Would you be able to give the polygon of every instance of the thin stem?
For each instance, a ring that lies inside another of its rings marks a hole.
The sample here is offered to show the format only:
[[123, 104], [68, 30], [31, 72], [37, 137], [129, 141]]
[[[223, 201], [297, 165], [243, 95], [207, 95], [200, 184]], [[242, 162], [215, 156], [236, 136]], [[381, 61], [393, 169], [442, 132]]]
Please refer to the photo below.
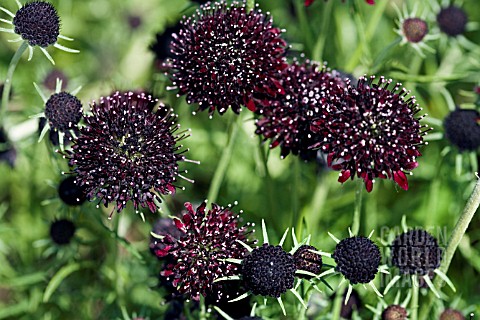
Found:
[[332, 15], [333, 1], [330, 1], [325, 4], [322, 15], [323, 19], [322, 20], [322, 24], [321, 31], [319, 34], [313, 50], [312, 56], [314, 61], [322, 61], [323, 58], [323, 54], [327, 37], [329, 34], [329, 30], [330, 22]]
[[332, 313], [332, 320], [339, 320], [340, 318], [341, 309], [345, 290], [345, 286], [342, 285], [342, 286], [337, 289], [335, 297], [333, 304]]
[[309, 57], [314, 45], [314, 41], [308, 19], [306, 13], [304, 3], [303, 1], [294, 1], [295, 7], [295, 12], [297, 16], [301, 32], [304, 37], [305, 48], [305, 52]]
[[419, 306], [418, 302], [419, 298], [419, 286], [418, 279], [416, 275], [413, 275], [412, 278], [412, 289], [411, 287], [412, 293], [412, 297], [410, 307], [410, 313], [411, 311], [410, 318], [412, 320], [417, 320], [418, 318], [418, 310]]
[[357, 179], [356, 184], [355, 196], [354, 209], [354, 215], [352, 225], [352, 233], [357, 236], [360, 228], [361, 213], [362, 203], [363, 185], [363, 181], [361, 179]]
[[247, 0], [246, 3], [246, 11], [248, 12], [254, 9], [255, 7], [255, 0]]
[[[477, 179], [475, 187], [465, 206], [463, 211], [449, 239], [439, 271], [447, 274], [451, 261], [458, 246], [480, 204], [480, 179]], [[435, 298], [432, 292], [430, 292], [430, 298], [428, 303], [422, 310], [420, 319], [426, 319], [434, 302]], [[439, 289], [444, 283], [443, 279], [437, 276], [434, 281], [434, 286]]]
[[297, 228], [302, 225], [302, 216], [299, 215], [299, 199], [300, 193], [299, 191], [301, 179], [301, 173], [300, 162], [301, 160], [297, 157], [293, 157], [293, 181], [291, 195], [292, 193], [292, 207], [293, 217], [292, 226], [297, 226]]
[[210, 203], [214, 203], [217, 199], [220, 188], [231, 158], [234, 144], [241, 124], [241, 117], [242, 116], [238, 115], [232, 124], [227, 143], [227, 146], [224, 148], [223, 153], [219, 161], [212, 180], [208, 193], [208, 199]]
[[22, 55], [28, 47], [28, 41], [23, 41], [19, 48], [18, 48], [11, 61], [9, 65], [6, 78], [4, 84], [2, 95], [2, 100], [0, 110], [0, 121], [1, 125], [5, 128], [5, 118], [8, 108], [9, 97], [11, 89], [11, 85], [14, 72], [19, 61]]
[[273, 182], [269, 171], [268, 164], [268, 148], [266, 152], [262, 143], [261, 142], [263, 138], [259, 137], [260, 142], [259, 143], [259, 150], [263, 168], [264, 172], [264, 180], [266, 184], [267, 193], [269, 205], [269, 217], [273, 219], [276, 215], [278, 211], [277, 211], [276, 207], [277, 201], [275, 197], [275, 186]]
[[201, 294], [200, 297], [200, 302], [199, 300], [200, 308], [200, 312], [199, 319], [202, 320], [206, 320], [206, 310], [205, 299]]

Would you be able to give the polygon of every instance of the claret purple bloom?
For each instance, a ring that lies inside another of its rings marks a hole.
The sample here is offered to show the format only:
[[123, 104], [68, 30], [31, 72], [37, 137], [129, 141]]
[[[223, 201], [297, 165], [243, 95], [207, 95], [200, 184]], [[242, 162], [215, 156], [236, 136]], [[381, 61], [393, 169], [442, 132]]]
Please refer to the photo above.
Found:
[[76, 183], [84, 189], [89, 200], [96, 199], [106, 206], [111, 203], [115, 203], [117, 212], [122, 211], [130, 200], [135, 208], [147, 207], [154, 213], [161, 202], [159, 195], [172, 194], [177, 190], [176, 181], [177, 177], [185, 178], [181, 175], [178, 166], [178, 161], [188, 161], [180, 150], [182, 146], [176, 146], [178, 141], [188, 136], [188, 133], [175, 134], [179, 127], [175, 120], [176, 116], [170, 109], [160, 103], [157, 109], [158, 100], [144, 93], [124, 92], [117, 92], [110, 96], [103, 97], [97, 102], [93, 102], [91, 106], [91, 114], [84, 117], [86, 125], [80, 129], [80, 134], [74, 139], [72, 148], [66, 155], [76, 175]]
[[263, 136], [265, 140], [271, 139], [270, 148], [280, 147], [282, 159], [290, 153], [301, 156], [305, 159], [315, 158], [317, 151], [310, 148], [315, 142], [314, 135], [310, 127], [312, 120], [316, 118], [322, 110], [325, 97], [342, 91], [341, 87], [346, 86], [341, 77], [329, 71], [326, 67], [307, 60], [303, 63], [295, 61], [282, 72], [282, 86], [285, 91], [285, 95], [278, 95], [270, 100], [268, 105], [257, 109], [261, 115], [255, 123], [257, 128], [255, 133]]
[[180, 22], [181, 28], [179, 32], [173, 35], [171, 46], [173, 57], [164, 65], [172, 71], [173, 88], [178, 90], [178, 96], [185, 95], [188, 104], [198, 103], [200, 110], [208, 110], [211, 115], [216, 110], [221, 114], [225, 113], [230, 106], [235, 113], [240, 113], [242, 104], [252, 111], [260, 106], [268, 103], [269, 99], [285, 92], [279, 81], [282, 70], [286, 68], [285, 51], [287, 45], [280, 35], [283, 31], [273, 26], [273, 22], [268, 13], [264, 14], [258, 9], [247, 11], [244, 3], [234, 2], [230, 5], [223, 1], [215, 3], [208, 2], [198, 10], [196, 16], [185, 19]]
[[315, 146], [328, 155], [327, 161], [329, 166], [341, 172], [338, 181], [342, 183], [356, 176], [364, 180], [367, 191], [371, 191], [376, 178], [392, 179], [404, 190], [408, 189], [407, 173], [418, 166], [417, 157], [422, 156], [418, 148], [424, 144], [423, 137], [429, 129], [427, 125], [420, 125], [421, 117], [417, 118], [416, 114], [422, 110], [417, 104], [414, 96], [407, 97], [411, 93], [397, 84], [388, 89], [393, 82], [382, 77], [375, 84], [373, 76], [369, 78], [361, 77], [355, 87], [347, 80], [348, 86], [343, 89], [343, 94], [331, 96], [329, 101], [322, 115], [312, 123], [312, 128], [318, 134]]
[[195, 211], [191, 203], [187, 202], [184, 206], [187, 210], [181, 219], [176, 218], [173, 220], [180, 234], [177, 238], [172, 234], [153, 235], [158, 239], [155, 254], [160, 257], [172, 256], [174, 263], [169, 263], [160, 274], [172, 282], [179, 292], [195, 300], [199, 300], [200, 295], [206, 296], [214, 291], [218, 292], [219, 298], [223, 290], [213, 290], [223, 286], [222, 282], [213, 283], [217, 279], [235, 275], [238, 267], [225, 259], [242, 259], [247, 252], [246, 248], [238, 242], [253, 243], [247, 240], [247, 236], [250, 232], [247, 226], [239, 226], [239, 215], [233, 213], [230, 206], [226, 208], [213, 204], [211, 210], [206, 210], [206, 202], [203, 202]]

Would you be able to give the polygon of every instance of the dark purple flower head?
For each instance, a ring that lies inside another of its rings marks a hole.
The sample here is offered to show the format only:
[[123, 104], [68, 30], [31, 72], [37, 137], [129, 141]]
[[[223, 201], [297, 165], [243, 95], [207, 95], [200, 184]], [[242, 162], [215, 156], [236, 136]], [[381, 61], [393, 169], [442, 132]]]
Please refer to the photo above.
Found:
[[383, 311], [381, 316], [383, 320], [406, 320], [407, 318], [407, 310], [403, 307], [399, 305], [390, 305]]
[[427, 126], [421, 126], [416, 115], [420, 110], [414, 96], [408, 97], [409, 92], [398, 84], [389, 90], [392, 81], [381, 77], [377, 83], [373, 83], [374, 77], [367, 78], [361, 77], [356, 86], [349, 84], [344, 90], [343, 94], [331, 96], [321, 116], [313, 122], [312, 128], [317, 134], [317, 142], [313, 147], [319, 147], [323, 152], [328, 154], [327, 162], [333, 169], [341, 171], [338, 181], [342, 183], [356, 176], [364, 180], [367, 191], [371, 191], [376, 178], [392, 179], [404, 190], [408, 190], [406, 172], [412, 170], [418, 166], [417, 157], [422, 155], [418, 149], [420, 145], [424, 144], [422, 128]]
[[[323, 264], [322, 257], [320, 254], [313, 252], [309, 250], [317, 251], [316, 247], [309, 245], [302, 245], [296, 250], [294, 254], [294, 258], [297, 270], [302, 270], [310, 272], [317, 275], [321, 273], [321, 269]], [[297, 277], [301, 278], [310, 279], [311, 276], [303, 274], [297, 274]]]
[[427, 34], [429, 30], [426, 21], [419, 18], [408, 18], [403, 21], [402, 30], [403, 34], [408, 42], [414, 43], [418, 43], [423, 40], [423, 39]]
[[310, 148], [315, 142], [314, 135], [310, 127], [312, 121], [322, 111], [325, 97], [340, 91], [339, 86], [346, 86], [341, 78], [330, 73], [325, 66], [321, 66], [314, 62], [307, 61], [300, 64], [295, 60], [287, 69], [283, 70], [281, 83], [285, 93], [269, 100], [268, 104], [256, 110], [262, 115], [255, 123], [257, 128], [255, 133], [263, 136], [265, 140], [271, 139], [270, 148], [280, 146], [282, 159], [291, 152], [304, 158], [315, 158], [317, 151]]
[[73, 176], [69, 176], [63, 180], [60, 184], [58, 188], [58, 193], [61, 200], [66, 204], [72, 206], [81, 205], [86, 199], [84, 187], [79, 186], [75, 180], [77, 179]]
[[466, 25], [468, 21], [468, 17], [465, 11], [457, 6], [451, 5], [451, 6], [443, 8], [441, 10], [437, 15], [437, 22], [439, 26], [441, 31], [445, 33], [449, 36], [455, 37], [462, 34], [466, 31]]
[[452, 309], [448, 308], [450, 309], [445, 309], [441, 314], [439, 320], [465, 320], [465, 318], [463, 314], [460, 311]]
[[246, 288], [251, 291], [254, 295], [268, 296], [278, 298], [289, 289], [293, 289], [296, 269], [295, 261], [293, 255], [287, 252], [280, 246], [276, 246], [265, 244], [263, 246], [256, 248], [242, 261], [241, 270], [242, 279]]
[[338, 243], [331, 257], [335, 260], [336, 264], [335, 270], [343, 275], [352, 284], [361, 283], [363, 284], [368, 283], [373, 280], [378, 272], [378, 268], [380, 263], [381, 257], [380, 251], [377, 245], [367, 237], [357, 236], [344, 239]]
[[46, 47], [55, 44], [59, 35], [60, 27], [60, 20], [55, 8], [50, 3], [41, 1], [35, 1], [26, 4], [16, 12], [15, 16], [13, 19], [14, 31], [18, 34], [32, 46]]
[[461, 151], [474, 151], [480, 147], [480, 124], [479, 126], [480, 116], [479, 112], [473, 109], [469, 110], [457, 108], [446, 117], [444, 121], [445, 137]]
[[187, 211], [181, 219], [174, 218], [174, 222], [181, 234], [177, 239], [172, 234], [168, 234], [157, 241], [163, 247], [159, 246], [155, 253], [158, 257], [172, 256], [174, 262], [167, 265], [161, 274], [173, 283], [179, 292], [195, 300], [199, 300], [200, 295], [204, 296], [213, 291], [218, 292], [219, 300], [223, 290], [213, 290], [222, 285], [222, 282], [213, 283], [217, 278], [236, 275], [237, 266], [224, 260], [229, 258], [242, 259], [247, 251], [237, 240], [248, 243], [247, 236], [250, 232], [247, 226], [239, 226], [239, 216], [234, 214], [229, 207], [224, 208], [212, 203], [212, 209], [207, 211], [205, 202], [200, 205], [195, 212], [191, 204], [187, 202], [185, 206]]
[[64, 132], [76, 126], [82, 118], [82, 103], [78, 98], [66, 92], [59, 92], [61, 93], [56, 93], [50, 96], [46, 103], [45, 110], [45, 116], [49, 123], [51, 128], [57, 130]]
[[74, 235], [76, 230], [75, 224], [71, 220], [65, 219], [61, 219], [52, 222], [50, 228], [50, 235], [52, 240], [56, 243], [60, 245], [64, 245], [69, 243]]
[[174, 40], [171, 44], [173, 57], [165, 66], [171, 68], [174, 88], [178, 88], [178, 95], [186, 95], [187, 104], [198, 103], [200, 110], [208, 110], [211, 115], [216, 110], [222, 115], [230, 106], [235, 113], [239, 113], [243, 104], [252, 111], [261, 105], [268, 103], [268, 99], [284, 92], [279, 80], [282, 70], [286, 67], [285, 56], [286, 43], [281, 37], [282, 30], [272, 26], [272, 19], [257, 9], [246, 12], [245, 3], [233, 2], [230, 6], [223, 0], [216, 3], [208, 3], [202, 6], [193, 18], [188, 18], [180, 22], [182, 28], [178, 33], [173, 35]]
[[439, 246], [437, 240], [425, 230], [415, 229], [401, 234], [395, 238], [391, 246], [391, 263], [398, 268], [402, 274], [411, 274], [424, 275], [438, 268], [440, 265], [442, 257], [442, 250]]
[[157, 204], [161, 201], [158, 194], [173, 194], [176, 190], [176, 179], [179, 175], [178, 162], [186, 159], [178, 150], [182, 147], [176, 146], [176, 142], [189, 135], [174, 136], [174, 132], [180, 127], [175, 122], [176, 115], [164, 105], [160, 105], [156, 111], [151, 109], [158, 101], [150, 96], [143, 93], [125, 92], [116, 92], [110, 96], [100, 98], [100, 102], [93, 102], [91, 106], [91, 114], [84, 117], [86, 125], [80, 129], [80, 134], [73, 142], [72, 150], [68, 152], [69, 164], [75, 169], [77, 184], [85, 188], [89, 200], [97, 199], [106, 206], [111, 203], [115, 203], [117, 212], [123, 210], [129, 201], [133, 202], [134, 208], [147, 207], [154, 213], [157, 208]]

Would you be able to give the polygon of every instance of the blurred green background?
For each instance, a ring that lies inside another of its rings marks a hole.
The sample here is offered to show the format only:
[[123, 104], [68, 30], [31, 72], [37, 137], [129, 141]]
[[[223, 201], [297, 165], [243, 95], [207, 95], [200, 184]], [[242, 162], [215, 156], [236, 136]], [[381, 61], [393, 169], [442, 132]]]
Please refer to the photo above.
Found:
[[[163, 214], [180, 212], [185, 201], [199, 203], [205, 199], [219, 159], [225, 149], [231, 127], [237, 116], [230, 111], [223, 116], [216, 114], [210, 120], [207, 113], [191, 114], [197, 107], [186, 105], [185, 100], [166, 90], [167, 77], [154, 66], [154, 54], [147, 48], [155, 41], [155, 33], [193, 13], [199, 5], [181, 0], [87, 0], [81, 1], [63, 0], [54, 2], [62, 21], [61, 33], [76, 40], [70, 43], [60, 39], [61, 44], [80, 50], [80, 54], [70, 54], [52, 48], [48, 49], [57, 64], [53, 67], [38, 49], [29, 63], [25, 54], [18, 66], [13, 79], [13, 96], [9, 106], [8, 127], [17, 155], [13, 169], [5, 161], [0, 163], [0, 319], [128, 319], [137, 316], [161, 319], [168, 305], [163, 303], [164, 292], [156, 287], [160, 263], [148, 253], [149, 233], [158, 216], [145, 211], [146, 223], [130, 207], [111, 221], [107, 220], [109, 210], [96, 209], [93, 202], [79, 207], [68, 207], [57, 197], [57, 186], [62, 179], [61, 170], [68, 171], [65, 161], [46, 140], [38, 144], [37, 121], [28, 117], [43, 111], [43, 102], [33, 86], [36, 81], [47, 94], [53, 93], [43, 86], [46, 75], [56, 68], [68, 77], [68, 91], [83, 86], [78, 95], [86, 108], [91, 101], [117, 90], [148, 90], [176, 109], [182, 128], [192, 128], [192, 136], [182, 142], [189, 148], [188, 158], [201, 161], [201, 165], [181, 164], [195, 184], [181, 181], [185, 189], [166, 199]], [[473, 88], [480, 83], [480, 41], [478, 0], [465, 0], [462, 5], [469, 17], [469, 30], [464, 37], [467, 41], [445, 37], [435, 24], [435, 1], [397, 1], [379, 0], [374, 7], [357, 0], [354, 5], [336, 0], [317, 0], [310, 8], [304, 8], [302, 0], [264, 0], [258, 2], [263, 11], [270, 11], [276, 25], [287, 30], [284, 36], [291, 46], [291, 57], [304, 53], [307, 58], [328, 62], [329, 67], [360, 76], [364, 74], [383, 75], [401, 83], [415, 95], [429, 117], [424, 122], [434, 126], [432, 136], [437, 139], [422, 148], [418, 167], [409, 179], [410, 190], [404, 192], [390, 180], [377, 182], [372, 193], [364, 195], [360, 233], [366, 235], [375, 230], [374, 239], [386, 238], [389, 230], [398, 228], [404, 214], [410, 226], [421, 226], [435, 232], [443, 247], [473, 187], [478, 153], [460, 153], [442, 137], [442, 121], [455, 104], [465, 108], [478, 108]], [[270, 236], [278, 242], [285, 228], [295, 226], [299, 237], [312, 234], [311, 243], [330, 253], [335, 245], [326, 232], [331, 232], [339, 238], [347, 237], [352, 220], [355, 182], [349, 181], [342, 185], [337, 182], [338, 172], [332, 172], [317, 163], [306, 163], [291, 155], [281, 161], [279, 149], [268, 150], [255, 135], [253, 116], [245, 109], [241, 115], [241, 128], [216, 202], [223, 206], [238, 200], [237, 210], [244, 209], [243, 220], [258, 223], [266, 219]], [[432, 319], [445, 307], [450, 306], [480, 315], [480, 219], [476, 216], [454, 257], [449, 274], [458, 291], [444, 290], [452, 299], [436, 302]], [[394, 31], [398, 17], [393, 4], [412, 12], [415, 2], [429, 24], [431, 34], [439, 36], [427, 43], [436, 53], [425, 52], [424, 58], [408, 45], [391, 44], [399, 37]], [[67, 246], [56, 245], [49, 238], [50, 222], [61, 218], [70, 218], [78, 225], [74, 241]], [[9, 62], [19, 44], [6, 41], [16, 36], [0, 32], [0, 79], [4, 79]], [[328, 308], [324, 308], [332, 292], [325, 287], [324, 295], [318, 295], [318, 318], [328, 319]], [[364, 304], [377, 305], [374, 293], [359, 288]], [[14, 0], [0, 3], [14, 13], [17, 9]], [[372, 313], [363, 307], [360, 313], [364, 319], [372, 318]], [[272, 303], [272, 318], [278, 317], [279, 307]], [[139, 18], [139, 26], [131, 26], [132, 18]], [[295, 314], [290, 306], [287, 302], [287, 314]], [[332, 286], [340, 280], [332, 277]]]

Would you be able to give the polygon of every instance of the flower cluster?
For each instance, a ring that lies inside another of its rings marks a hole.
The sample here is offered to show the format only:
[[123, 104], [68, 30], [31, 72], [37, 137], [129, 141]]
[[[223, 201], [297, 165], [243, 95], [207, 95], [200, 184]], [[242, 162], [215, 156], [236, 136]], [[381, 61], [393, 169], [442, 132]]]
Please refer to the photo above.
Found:
[[173, 135], [179, 127], [175, 122], [175, 116], [170, 109], [161, 104], [155, 112], [154, 107], [159, 101], [143, 93], [125, 92], [117, 92], [110, 96], [101, 98], [99, 102], [93, 102], [91, 106], [92, 114], [84, 117], [87, 126], [81, 128], [79, 136], [73, 140], [72, 149], [68, 151], [69, 164], [73, 167], [76, 174], [76, 183], [84, 189], [89, 200], [97, 199], [106, 206], [110, 203], [115, 203], [117, 212], [122, 211], [130, 200], [135, 208], [147, 207], [154, 213], [160, 200], [158, 194], [171, 194], [176, 192], [176, 177], [180, 175], [178, 167], [178, 162], [186, 159], [178, 150], [182, 147], [175, 144], [186, 135]]
[[[156, 235], [158, 244], [154, 250], [157, 257], [172, 256], [174, 262], [168, 264], [161, 274], [173, 283], [179, 292], [199, 301], [200, 295], [205, 296], [213, 291], [216, 286], [221, 286], [221, 282], [213, 283], [217, 278], [234, 275], [237, 270], [237, 266], [224, 260], [229, 258], [242, 259], [247, 251], [238, 241], [249, 242], [246, 237], [249, 233], [248, 226], [239, 226], [239, 216], [234, 214], [229, 207], [224, 208], [212, 203], [212, 209], [207, 211], [205, 201], [194, 211], [192, 204], [187, 202], [184, 206], [187, 210], [181, 219], [175, 218], [174, 223], [181, 234], [177, 237], [173, 234], [164, 234]], [[222, 290], [216, 290], [219, 296], [222, 295]]]

